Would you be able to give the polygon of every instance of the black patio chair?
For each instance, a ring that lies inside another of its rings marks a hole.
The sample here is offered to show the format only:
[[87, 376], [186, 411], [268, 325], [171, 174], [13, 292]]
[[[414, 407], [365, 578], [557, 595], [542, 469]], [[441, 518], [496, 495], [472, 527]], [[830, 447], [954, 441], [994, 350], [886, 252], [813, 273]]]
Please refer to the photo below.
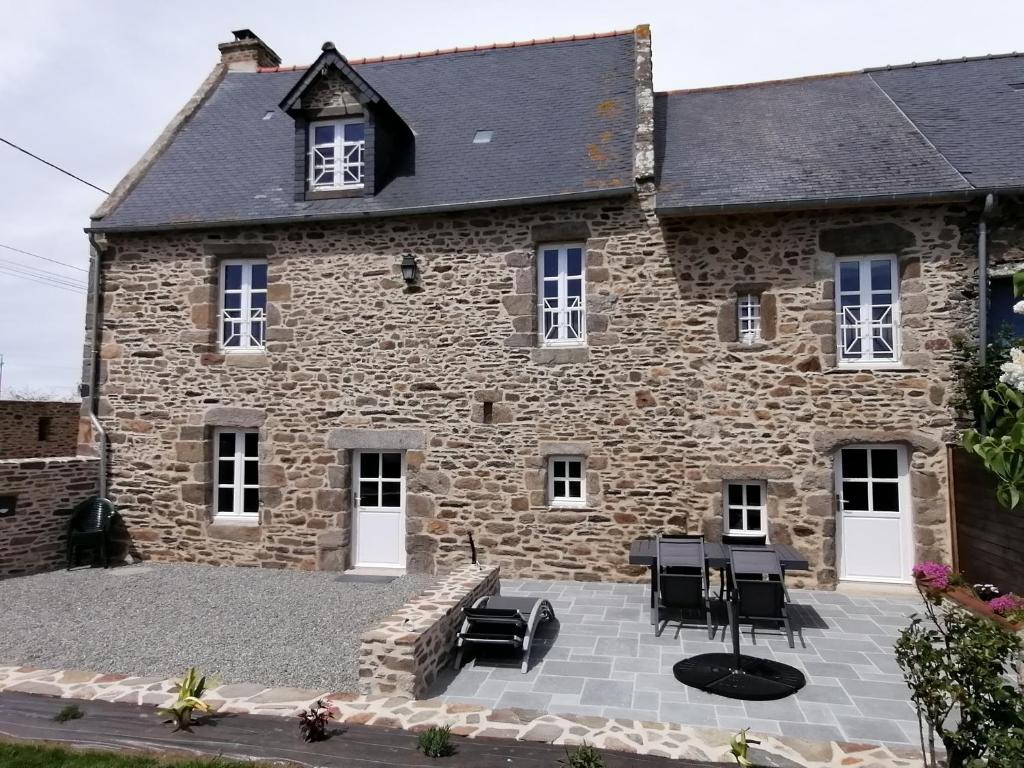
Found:
[[[767, 546], [767, 534], [752, 535], [722, 534], [722, 543], [731, 546]], [[720, 572], [719, 597], [724, 599], [727, 586], [724, 572]], [[781, 579], [786, 601], [791, 602], [785, 583], [785, 570], [783, 569]]]
[[528, 597], [521, 598], [494, 596], [484, 596], [476, 601], [471, 608], [464, 608], [464, 620], [456, 641], [457, 654], [454, 660], [455, 670], [460, 669], [467, 646], [476, 645], [502, 646], [520, 650], [522, 654], [521, 672], [526, 673], [529, 668], [530, 654], [535, 633], [540, 623], [555, 620], [555, 614], [551, 605], [547, 600]]
[[91, 551], [94, 564], [98, 556], [102, 560], [105, 568], [109, 566], [110, 529], [117, 510], [113, 503], [107, 499], [95, 496], [80, 503], [72, 510], [67, 530], [67, 570], [76, 564], [78, 555], [83, 548]]
[[754, 621], [777, 621], [786, 633], [790, 647], [795, 648], [793, 634], [787, 610], [787, 603], [782, 578], [783, 573], [778, 554], [774, 550], [758, 547], [732, 546], [730, 550], [730, 565], [731, 599], [728, 604], [730, 624], [743, 618], [751, 621], [751, 637], [753, 641], [755, 629]]
[[661, 619], [662, 610], [679, 612], [680, 619], [676, 637], [683, 627], [687, 612], [703, 616], [709, 637], [713, 639], [716, 631], [712, 623], [712, 616], [703, 536], [667, 537], [658, 536], [655, 542], [657, 562], [656, 582], [657, 598], [654, 609], [655, 615], [656, 636], [660, 636], [669, 619], [662, 626]]

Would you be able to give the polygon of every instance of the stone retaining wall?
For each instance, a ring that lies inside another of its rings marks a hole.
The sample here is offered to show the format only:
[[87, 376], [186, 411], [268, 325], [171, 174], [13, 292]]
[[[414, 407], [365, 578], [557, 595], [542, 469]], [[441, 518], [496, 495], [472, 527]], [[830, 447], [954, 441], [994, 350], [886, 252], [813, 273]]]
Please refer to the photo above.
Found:
[[410, 601], [376, 627], [362, 636], [359, 663], [360, 692], [367, 695], [383, 694], [413, 698], [421, 698], [450, 660], [453, 643], [462, 619], [462, 608], [470, 605], [481, 596], [499, 593], [499, 568], [479, 565], [468, 565], [439, 580], [438, 584]]
[[[81, 457], [17, 459], [0, 460], [0, 498], [5, 500], [0, 505], [0, 578], [36, 573], [62, 567], [65, 562], [65, 535], [69, 511], [75, 504], [96, 492], [98, 480], [98, 459]], [[9, 498], [14, 497], [13, 514], [4, 514], [11, 508]]]

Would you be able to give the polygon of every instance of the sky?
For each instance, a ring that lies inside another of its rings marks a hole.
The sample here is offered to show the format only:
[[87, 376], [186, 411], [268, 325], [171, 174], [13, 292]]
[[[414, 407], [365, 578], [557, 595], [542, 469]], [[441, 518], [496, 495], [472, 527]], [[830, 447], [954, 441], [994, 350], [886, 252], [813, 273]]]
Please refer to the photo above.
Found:
[[[217, 43], [231, 39], [231, 30], [250, 27], [290, 65], [312, 63], [328, 38], [349, 58], [626, 29], [645, 22], [652, 26], [655, 89], [664, 90], [786, 78], [889, 64], [1024, 50], [1024, 2], [1013, 0], [831, 0], [633, 0], [525, 0], [497, 3], [480, 0], [383, 0], [303, 4], [278, 0], [176, 0], [164, 3], [117, 0], [0, 0], [0, 135], [104, 189], [111, 190], [200, 84], [218, 59]], [[85, 292], [10, 275], [10, 271], [46, 270], [74, 283], [85, 282], [89, 248], [83, 229], [104, 195], [0, 143], [0, 244], [72, 265], [62, 266], [0, 247], [0, 355], [4, 359], [0, 398], [15, 392], [73, 398], [80, 374]]]

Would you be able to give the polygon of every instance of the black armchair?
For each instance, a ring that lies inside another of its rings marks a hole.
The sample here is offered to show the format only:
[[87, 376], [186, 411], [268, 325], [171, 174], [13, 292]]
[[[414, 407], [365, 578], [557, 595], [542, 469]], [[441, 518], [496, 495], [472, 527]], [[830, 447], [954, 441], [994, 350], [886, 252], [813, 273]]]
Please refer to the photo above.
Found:
[[109, 567], [109, 550], [111, 525], [117, 513], [116, 507], [107, 499], [95, 496], [80, 503], [72, 510], [67, 533], [67, 568], [70, 569], [77, 561], [77, 556], [82, 549], [91, 550], [92, 562], [95, 563], [97, 556], [103, 561], [104, 567]]

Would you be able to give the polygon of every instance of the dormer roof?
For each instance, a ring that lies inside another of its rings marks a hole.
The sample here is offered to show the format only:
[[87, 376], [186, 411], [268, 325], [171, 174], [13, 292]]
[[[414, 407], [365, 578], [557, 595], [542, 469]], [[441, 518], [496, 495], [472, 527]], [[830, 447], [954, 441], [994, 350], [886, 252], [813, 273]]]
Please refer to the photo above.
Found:
[[350, 86], [361, 103], [365, 105], [375, 105], [384, 101], [382, 96], [352, 67], [348, 61], [336, 48], [333, 42], [327, 41], [322, 45], [322, 53], [317, 59], [303, 74], [287, 93], [278, 106], [282, 111], [291, 112], [302, 108], [302, 98], [322, 78], [326, 77], [332, 70], [337, 72]]

